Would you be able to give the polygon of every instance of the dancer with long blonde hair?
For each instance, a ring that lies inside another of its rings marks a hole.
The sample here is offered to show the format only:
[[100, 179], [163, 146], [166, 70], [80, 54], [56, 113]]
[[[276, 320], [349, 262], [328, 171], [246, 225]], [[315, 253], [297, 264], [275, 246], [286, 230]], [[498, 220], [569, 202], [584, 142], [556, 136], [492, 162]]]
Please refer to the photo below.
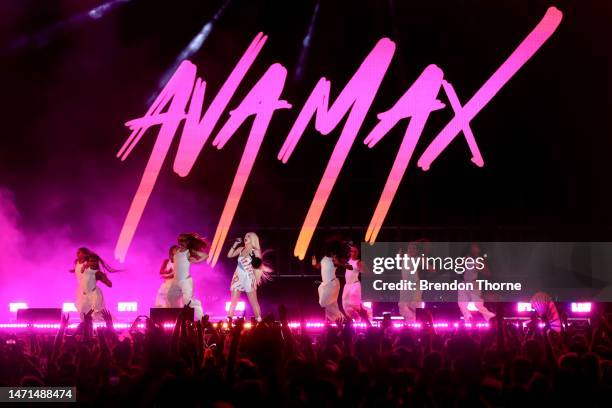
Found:
[[253, 312], [257, 321], [261, 321], [261, 309], [257, 297], [257, 287], [266, 280], [270, 280], [270, 274], [271, 270], [262, 260], [262, 252], [257, 234], [253, 232], [248, 232], [244, 237], [244, 241], [240, 238], [236, 239], [233, 244], [228, 253], [228, 258], [238, 257], [237, 262], [237, 266], [230, 284], [231, 300], [228, 315], [229, 319], [233, 317], [241, 292], [246, 293]]

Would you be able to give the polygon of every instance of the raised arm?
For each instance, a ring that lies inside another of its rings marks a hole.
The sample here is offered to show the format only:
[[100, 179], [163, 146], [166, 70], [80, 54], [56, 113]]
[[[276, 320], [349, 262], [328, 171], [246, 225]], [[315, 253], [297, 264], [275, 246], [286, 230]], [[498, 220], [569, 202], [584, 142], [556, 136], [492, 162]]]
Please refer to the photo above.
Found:
[[241, 252], [243, 248], [244, 247], [240, 245], [242, 241], [241, 239], [236, 239], [231, 247], [228, 252], [228, 258], [232, 258], [238, 256]]
[[311, 258], [311, 264], [314, 268], [319, 269], [321, 269], [321, 265], [320, 264], [317, 260], [315, 256], [313, 255]]
[[96, 275], [95, 273], [96, 280], [98, 280], [100, 281], [109, 287], [112, 287], [112, 283], [105, 273], [104, 273], [100, 271], [96, 271]]

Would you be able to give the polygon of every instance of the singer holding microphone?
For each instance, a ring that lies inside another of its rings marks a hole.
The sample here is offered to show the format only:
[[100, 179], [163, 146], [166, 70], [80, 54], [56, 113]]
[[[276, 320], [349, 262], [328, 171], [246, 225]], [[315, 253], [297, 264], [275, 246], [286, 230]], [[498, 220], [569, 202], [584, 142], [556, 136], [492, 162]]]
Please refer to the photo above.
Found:
[[234, 242], [228, 253], [228, 258], [238, 257], [237, 262], [237, 266], [232, 279], [230, 287], [231, 293], [231, 301], [228, 314], [228, 318], [232, 318], [241, 292], [246, 293], [256, 320], [261, 322], [261, 309], [257, 299], [257, 288], [264, 280], [270, 280], [270, 275], [271, 269], [263, 263], [261, 250], [258, 237], [254, 232], [250, 232], [244, 235], [244, 240], [237, 238]]

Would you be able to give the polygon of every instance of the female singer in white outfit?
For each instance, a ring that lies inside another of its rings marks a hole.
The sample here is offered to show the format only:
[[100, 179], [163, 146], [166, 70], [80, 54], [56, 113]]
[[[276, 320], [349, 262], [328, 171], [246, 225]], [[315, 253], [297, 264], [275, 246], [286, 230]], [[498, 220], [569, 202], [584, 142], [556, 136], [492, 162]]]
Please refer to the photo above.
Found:
[[349, 319], [359, 320], [362, 307], [361, 294], [361, 284], [359, 280], [359, 276], [362, 271], [362, 266], [359, 257], [359, 248], [355, 245], [350, 245], [350, 258], [347, 263], [353, 268], [346, 268], [345, 275], [345, 284], [342, 296], [342, 304], [344, 312]]
[[[466, 268], [463, 274], [465, 282], [471, 283], [475, 286], [473, 290], [458, 290], [458, 304], [465, 322], [470, 322], [472, 319], [472, 315], [468, 307], [468, 306], [471, 301], [485, 320], [489, 320], [496, 315], [487, 309], [484, 304], [481, 294], [481, 292], [478, 288], [476, 281], [478, 278], [479, 273], [483, 274], [485, 276], [491, 276], [487, 265], [485, 262], [485, 267], [479, 272], [476, 268], [475, 267], [470, 269]], [[472, 243], [470, 247], [469, 256], [476, 258], [481, 256], [481, 251], [480, 246], [476, 243]]]
[[77, 282], [76, 299], [76, 307], [82, 320], [84, 315], [93, 310], [93, 318], [97, 320], [104, 320], [101, 313], [105, 308], [103, 294], [97, 285], [97, 281], [101, 281], [109, 287], [112, 287], [112, 283], [108, 278], [105, 273], [100, 270], [100, 265], [103, 265], [109, 272], [113, 270], [103, 262], [100, 257], [86, 248], [79, 248], [77, 252], [77, 257], [74, 270]]
[[257, 297], [257, 288], [263, 281], [268, 280], [271, 269], [264, 265], [262, 261], [262, 254], [258, 236], [253, 232], [248, 232], [244, 238], [244, 245], [241, 245], [242, 241], [240, 238], [235, 241], [228, 253], [228, 258], [238, 257], [237, 262], [238, 263], [230, 284], [231, 300], [227, 317], [232, 318], [241, 292], [246, 293], [253, 312], [257, 321], [261, 321], [261, 309]]
[[179, 249], [179, 245], [173, 245], [169, 250], [169, 257], [163, 261], [160, 270], [160, 276], [163, 280], [163, 281], [158, 290], [154, 307], [161, 308], [180, 307], [177, 305], [171, 305], [169, 299], [176, 299], [179, 297], [175, 294], [178, 290], [174, 277], [173, 262], [174, 256]]
[[344, 316], [340, 310], [338, 304], [338, 298], [340, 290], [340, 284], [336, 276], [336, 270], [338, 265], [347, 269], [352, 269], [351, 265], [344, 264], [342, 257], [342, 250], [343, 242], [331, 239], [326, 244], [325, 255], [318, 264], [316, 258], [312, 256], [312, 265], [316, 268], [320, 268], [322, 280], [318, 288], [319, 301], [319, 305], [325, 309], [325, 316], [328, 321], [335, 322], [338, 320], [343, 320]]
[[202, 262], [207, 259], [208, 253], [204, 251], [210, 246], [205, 238], [196, 233], [184, 233], [179, 235], [178, 240], [179, 248], [174, 254], [172, 263], [172, 267], [174, 272], [174, 284], [177, 288], [176, 293], [168, 293], [168, 302], [174, 307], [182, 301], [182, 305], [188, 305], [194, 309], [194, 315], [195, 319], [200, 320], [203, 316], [203, 311], [201, 302], [197, 299], [193, 298], [193, 281], [190, 272], [190, 264]]

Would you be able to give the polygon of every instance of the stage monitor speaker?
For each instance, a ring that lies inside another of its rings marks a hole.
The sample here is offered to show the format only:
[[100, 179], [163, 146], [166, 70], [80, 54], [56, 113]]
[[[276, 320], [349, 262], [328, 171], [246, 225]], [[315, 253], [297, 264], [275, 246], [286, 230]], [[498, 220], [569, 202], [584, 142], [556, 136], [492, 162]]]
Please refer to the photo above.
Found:
[[59, 323], [61, 320], [62, 312], [62, 308], [29, 308], [27, 309], [19, 309], [17, 312], [17, 322], [20, 323]]
[[[166, 323], [170, 322], [174, 323], [179, 315], [183, 309], [181, 308], [150, 308], [150, 317], [152, 321], [158, 324]], [[194, 309], [189, 307], [189, 315], [188, 319], [192, 321], [194, 320]]]

